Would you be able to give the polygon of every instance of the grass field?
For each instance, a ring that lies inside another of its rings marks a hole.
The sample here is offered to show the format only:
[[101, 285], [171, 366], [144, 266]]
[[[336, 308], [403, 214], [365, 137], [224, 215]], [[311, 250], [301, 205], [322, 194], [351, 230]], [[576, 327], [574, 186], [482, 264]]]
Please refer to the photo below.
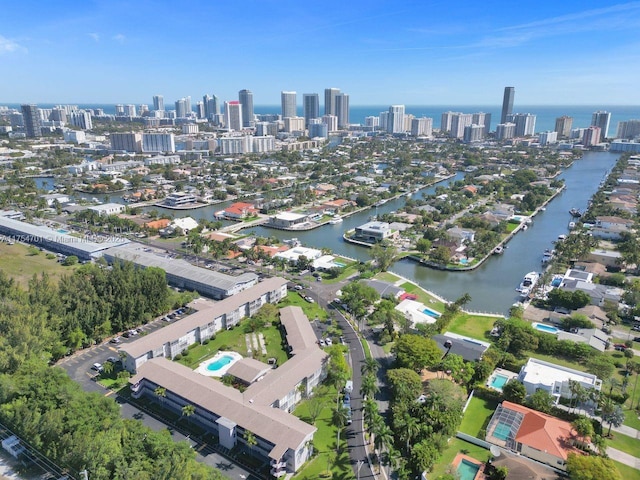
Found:
[[494, 412], [498, 403], [474, 397], [470, 402], [464, 415], [459, 431], [466, 433], [475, 437], [479, 437], [480, 431], [484, 429], [489, 419]]
[[28, 282], [35, 274], [39, 275], [45, 271], [55, 283], [60, 276], [67, 274], [71, 274], [76, 266], [66, 267], [57, 262], [56, 258], [50, 259], [46, 258], [46, 253], [19, 243], [9, 245], [8, 243], [0, 242], [0, 269], [22, 286], [27, 286]]
[[463, 313], [457, 315], [449, 325], [448, 330], [454, 333], [481, 340], [491, 340], [489, 334], [497, 318], [492, 317], [478, 316]]
[[323, 320], [328, 317], [328, 313], [316, 303], [310, 303], [305, 300], [296, 292], [289, 292], [286, 298], [276, 305], [280, 308], [287, 306], [297, 306], [301, 307], [307, 317], [311, 320], [316, 318]]
[[409, 293], [415, 294], [417, 297], [417, 301], [418, 301], [428, 306], [428, 307], [441, 313], [444, 312], [444, 308], [445, 304], [426, 292], [418, 286], [409, 282], [407, 282], [399, 286]]
[[616, 461], [613, 461], [617, 469], [620, 473], [622, 478], [626, 480], [640, 480], [640, 471], [631, 467]]
[[434, 479], [449, 472], [451, 464], [457, 453], [462, 452], [482, 462], [486, 462], [490, 455], [489, 450], [483, 448], [464, 441], [459, 439], [452, 439], [439, 460], [434, 466], [433, 470], [427, 478]]
[[[314, 448], [318, 453], [294, 478], [298, 480], [314, 480], [320, 478], [328, 478], [323, 476], [327, 471], [330, 452], [336, 452], [337, 430], [332, 423], [332, 408], [335, 404], [336, 392], [335, 388], [330, 388], [323, 397], [327, 403], [314, 424], [318, 429], [314, 436]], [[343, 430], [340, 441], [340, 452], [332, 468], [333, 478], [349, 480], [355, 478], [351, 465], [345, 440], [345, 432]], [[308, 408], [308, 402], [304, 401], [295, 409], [294, 414], [306, 422], [310, 423]]]
[[[640, 455], [640, 440], [612, 431], [611, 433], [611, 437], [607, 438], [607, 442], [608, 446], [615, 448], [631, 455], [636, 456]], [[603, 434], [608, 431], [608, 424], [605, 423], [605, 427], [603, 429]], [[640, 471], [639, 474], [640, 477]]]

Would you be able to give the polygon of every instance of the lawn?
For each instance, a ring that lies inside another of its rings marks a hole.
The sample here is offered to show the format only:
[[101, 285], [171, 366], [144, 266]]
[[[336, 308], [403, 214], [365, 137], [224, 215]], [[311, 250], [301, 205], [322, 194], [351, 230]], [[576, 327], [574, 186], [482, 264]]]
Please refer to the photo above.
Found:
[[17, 243], [10, 245], [4, 242], [0, 242], [0, 268], [8, 277], [12, 278], [19, 284], [25, 288], [30, 280], [36, 273], [39, 277], [43, 272], [47, 273], [53, 282], [57, 282], [58, 278], [66, 274], [71, 274], [78, 267], [74, 266], [66, 267], [57, 262], [57, 258], [46, 258], [46, 252], [41, 251], [36, 248]]
[[[198, 345], [188, 350], [188, 354], [178, 361], [191, 368], [195, 368], [204, 360], [211, 357], [219, 350], [231, 350], [239, 353], [245, 357], [248, 356], [244, 330], [241, 321], [240, 325], [231, 330], [225, 330], [217, 333], [215, 338], [210, 340], [208, 344]], [[267, 356], [262, 356], [259, 352], [254, 358], [266, 362], [268, 358], [276, 358], [278, 366], [282, 364], [289, 358], [282, 346], [282, 340], [279, 328], [275, 326], [269, 326], [259, 330], [264, 336], [267, 352]]]
[[456, 438], [450, 440], [448, 446], [444, 451], [439, 461], [435, 464], [433, 469], [428, 478], [436, 478], [449, 472], [450, 466], [453, 460], [458, 453], [461, 452], [474, 458], [482, 462], [486, 462], [491, 455], [489, 450], [483, 448]]
[[483, 340], [491, 339], [489, 334], [497, 318], [493, 317], [479, 316], [464, 313], [460, 313], [454, 318], [448, 328], [448, 330], [454, 333], [471, 337], [476, 339]]
[[497, 406], [497, 402], [495, 402], [474, 397], [470, 402], [464, 415], [459, 431], [466, 433], [475, 437], [478, 437], [481, 431], [485, 429], [490, 417], [494, 412]]
[[298, 292], [289, 292], [286, 298], [276, 305], [280, 308], [288, 306], [298, 306], [302, 308], [306, 316], [311, 320], [318, 318], [322, 320], [326, 319], [328, 316], [327, 312], [316, 303], [310, 303], [303, 299]]
[[[608, 446], [612, 447], [634, 456], [638, 456], [640, 451], [640, 440], [635, 438], [630, 437], [626, 435], [612, 431], [611, 433], [611, 437], [607, 438], [607, 442]], [[608, 425], [605, 421], [605, 425], [603, 429], [603, 433], [606, 433], [608, 430]]]
[[626, 480], [636, 480], [640, 478], [640, 471], [630, 466], [621, 463], [616, 461], [613, 461], [617, 469], [620, 473], [622, 478]]
[[[327, 471], [328, 453], [336, 451], [337, 431], [332, 422], [332, 408], [335, 404], [336, 390], [331, 387], [323, 397], [326, 401], [326, 405], [316, 420], [315, 425], [318, 429], [314, 436], [313, 445], [317, 453], [294, 478], [301, 480], [309, 480], [322, 478], [322, 474]], [[355, 478], [351, 465], [345, 438], [345, 431], [343, 431], [340, 438], [341, 452], [332, 469], [333, 478], [346, 479], [351, 479]], [[295, 408], [294, 415], [311, 424], [308, 409], [308, 401], [303, 401]]]
[[[638, 414], [635, 409], [629, 409], [625, 408], [624, 412], [626, 418], [624, 422], [624, 425], [640, 430], [640, 419]], [[635, 406], [635, 401], [634, 404]]]
[[418, 301], [441, 313], [444, 312], [444, 308], [445, 304], [426, 292], [419, 286], [409, 282], [405, 282], [404, 284], [400, 285], [407, 293], [411, 293], [416, 295]]
[[377, 280], [384, 281], [389, 283], [396, 284], [394, 283], [401, 279], [395, 275], [388, 272], [380, 272], [382, 273], [378, 273], [375, 277]]

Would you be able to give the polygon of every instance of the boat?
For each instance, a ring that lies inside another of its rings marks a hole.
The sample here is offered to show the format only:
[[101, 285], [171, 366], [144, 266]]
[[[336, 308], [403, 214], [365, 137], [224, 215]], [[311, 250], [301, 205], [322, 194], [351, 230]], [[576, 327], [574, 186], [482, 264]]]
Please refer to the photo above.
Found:
[[569, 221], [568, 228], [571, 230], [575, 228], [576, 227], [576, 223], [572, 221], [570, 223]]
[[555, 250], [551, 250], [547, 249], [544, 253], [542, 259], [542, 264], [550, 262], [554, 257], [555, 255]]
[[381, 206], [388, 202], [388, 199], [382, 199], [373, 205], [377, 207], [380, 206]]
[[522, 297], [528, 297], [532, 291], [538, 281], [540, 275], [536, 272], [528, 272], [524, 277], [522, 281], [516, 290], [520, 293]]
[[560, 235], [559, 234], [557, 239], [558, 241], [562, 241], [566, 240], [567, 236], [563, 234]]
[[582, 212], [578, 209], [577, 208], [573, 208], [569, 210], [569, 212], [573, 217], [578, 218], [582, 216]]
[[524, 231], [528, 229], [528, 228], [527, 224], [523, 224], [522, 226], [522, 230]]
[[497, 246], [493, 251], [493, 255], [494, 254], [498, 255], [504, 253], [504, 247], [500, 245], [501, 246]]
[[333, 225], [338, 224], [343, 222], [343, 218], [337, 215], [330, 220], [329, 221], [328, 223]]

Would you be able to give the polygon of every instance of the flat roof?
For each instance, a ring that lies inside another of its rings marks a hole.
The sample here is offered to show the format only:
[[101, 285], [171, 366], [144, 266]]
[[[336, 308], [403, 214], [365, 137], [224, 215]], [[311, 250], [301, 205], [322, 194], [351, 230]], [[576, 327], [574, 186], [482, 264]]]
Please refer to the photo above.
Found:
[[286, 337], [288, 345], [290, 346], [294, 355], [310, 348], [318, 348], [316, 335], [307, 317], [300, 306], [289, 306], [280, 309], [280, 320], [286, 331]]
[[189, 306], [197, 310], [195, 313], [144, 336], [140, 337], [135, 341], [121, 347], [120, 350], [126, 353], [133, 358], [137, 358], [185, 335], [196, 328], [207, 324], [221, 315], [232, 312], [241, 306], [267, 293], [280, 288], [287, 283], [286, 279], [279, 277], [271, 277], [249, 288], [223, 300], [216, 302], [207, 299], [199, 298], [190, 303]]
[[536, 359], [530, 358], [523, 368], [525, 374], [522, 380], [532, 384], [538, 384], [551, 385], [556, 382], [565, 382], [571, 380], [593, 385], [595, 386], [598, 377], [595, 375]]
[[257, 281], [258, 276], [254, 273], [245, 273], [238, 276], [233, 276], [195, 266], [184, 260], [172, 258], [158, 250], [152, 249], [138, 243], [133, 243], [118, 247], [110, 248], [103, 253], [107, 256], [132, 262], [145, 267], [159, 267], [169, 274], [216, 288], [223, 291], [233, 290], [239, 284], [248, 283]]
[[[45, 226], [39, 226], [28, 223], [3, 216], [0, 216], [0, 228], [8, 229], [14, 232], [18, 235], [24, 235], [26, 243], [37, 243], [35, 239], [45, 240], [52, 243], [69, 246], [86, 253], [91, 254], [126, 244], [130, 242], [127, 238], [122, 238], [118, 240], [112, 241], [97, 242], [63, 233]], [[30, 238], [35, 241], [29, 241]]]
[[280, 459], [287, 449], [297, 450], [309, 435], [313, 434], [317, 429], [285, 411], [253, 403], [240, 392], [217, 381], [201, 375], [181, 364], [162, 358], [150, 360], [140, 367], [139, 372], [128, 381], [134, 385], [145, 379], [180, 396], [190, 403], [197, 405], [225, 419], [223, 425], [230, 421], [275, 445], [270, 454], [271, 458]]
[[298, 220], [306, 217], [309, 215], [290, 212], [282, 212], [275, 215], [275, 218], [289, 221]]

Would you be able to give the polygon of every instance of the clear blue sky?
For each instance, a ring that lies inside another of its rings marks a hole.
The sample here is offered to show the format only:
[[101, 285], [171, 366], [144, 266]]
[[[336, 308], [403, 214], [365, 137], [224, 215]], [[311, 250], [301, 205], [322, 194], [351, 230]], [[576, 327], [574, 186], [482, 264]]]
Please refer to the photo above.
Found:
[[280, 104], [280, 90], [296, 90], [298, 94], [314, 92], [322, 93], [326, 87], [337, 87], [351, 96], [351, 105], [429, 105], [500, 104], [504, 86], [515, 86], [518, 104], [607, 105], [640, 105], [640, 2], [617, 3], [587, 0], [494, 1], [413, 1], [195, 0], [166, 1], [136, 0], [55, 0], [0, 0], [0, 102], [151, 103], [152, 94], [164, 94], [166, 104], [189, 94], [194, 102], [206, 93], [218, 95], [221, 100], [237, 99], [238, 89], [252, 89], [256, 106]]

